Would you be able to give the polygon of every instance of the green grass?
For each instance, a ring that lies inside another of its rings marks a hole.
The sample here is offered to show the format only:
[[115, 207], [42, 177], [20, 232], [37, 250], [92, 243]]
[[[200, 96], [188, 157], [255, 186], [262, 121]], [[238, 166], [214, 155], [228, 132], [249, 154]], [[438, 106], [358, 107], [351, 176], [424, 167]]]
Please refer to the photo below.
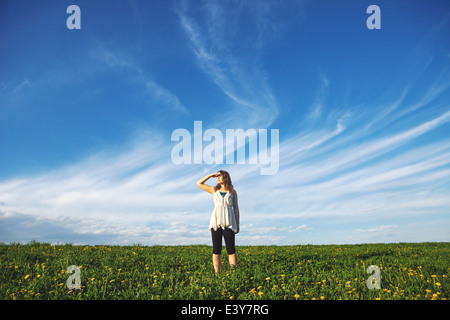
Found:
[[[236, 269], [230, 269], [225, 249], [222, 256], [222, 268], [219, 276], [215, 276], [212, 263], [210, 246], [91, 246], [55, 245], [34, 242], [26, 244], [0, 244], [0, 299], [166, 299], [196, 300], [207, 299], [246, 300], [321, 299], [325, 300], [356, 299], [407, 300], [412, 299], [441, 300], [450, 298], [450, 243], [404, 243], [382, 244], [339, 245], [257, 246], [237, 246], [238, 264]], [[69, 275], [65, 272], [70, 264], [81, 267], [81, 289], [69, 290], [66, 284]], [[366, 282], [370, 275], [365, 272], [369, 265], [377, 265], [381, 270], [381, 289], [368, 290]]]

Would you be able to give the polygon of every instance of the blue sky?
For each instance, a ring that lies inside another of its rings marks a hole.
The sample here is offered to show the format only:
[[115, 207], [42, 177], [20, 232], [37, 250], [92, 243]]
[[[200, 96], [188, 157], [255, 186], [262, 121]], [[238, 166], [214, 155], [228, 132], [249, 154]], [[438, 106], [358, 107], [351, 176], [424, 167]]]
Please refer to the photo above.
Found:
[[[259, 245], [450, 241], [450, 3], [446, 1], [323, 1], [247, 1], [81, 1], [7, 1], [0, 3], [0, 242], [40, 240], [54, 243], [97, 244], [210, 244], [208, 224], [213, 205], [211, 197], [194, 183], [207, 174], [222, 169], [229, 171], [239, 196], [241, 227], [236, 244]], [[257, 165], [228, 164], [220, 165], [192, 164], [175, 165], [171, 160], [171, 132], [182, 127], [193, 133], [194, 121], [202, 121], [203, 129], [279, 129], [279, 171], [273, 175], [261, 175]], [[81, 30], [68, 30], [66, 8], [73, 3], [81, 8]], [[381, 29], [368, 30], [366, 8], [374, 3], [381, 8]]]

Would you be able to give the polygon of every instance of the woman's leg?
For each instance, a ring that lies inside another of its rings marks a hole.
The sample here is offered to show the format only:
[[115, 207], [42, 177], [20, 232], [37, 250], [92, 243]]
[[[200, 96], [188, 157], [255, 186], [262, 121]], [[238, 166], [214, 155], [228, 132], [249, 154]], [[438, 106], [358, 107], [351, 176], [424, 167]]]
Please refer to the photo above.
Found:
[[229, 258], [229, 262], [232, 267], [235, 267], [237, 264], [237, 256], [235, 252], [234, 254], [232, 254], [228, 256]]
[[212, 258], [213, 262], [214, 269], [216, 274], [219, 274], [220, 272], [221, 259], [221, 255], [219, 254], [213, 254]]
[[212, 257], [214, 269], [216, 274], [220, 273], [221, 258], [222, 244], [222, 230], [223, 229], [219, 228], [215, 231], [211, 229], [213, 248], [213, 253]]
[[237, 258], [235, 246], [235, 234], [233, 230], [226, 228], [223, 232], [223, 236], [225, 240], [226, 247], [229, 259], [229, 262], [232, 267], [235, 267], [237, 264]]

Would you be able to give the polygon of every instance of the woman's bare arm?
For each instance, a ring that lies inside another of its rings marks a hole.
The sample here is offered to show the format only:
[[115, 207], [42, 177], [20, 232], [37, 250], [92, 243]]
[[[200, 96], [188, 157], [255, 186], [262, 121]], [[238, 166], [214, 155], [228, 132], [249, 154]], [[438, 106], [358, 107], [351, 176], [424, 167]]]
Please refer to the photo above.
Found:
[[236, 234], [239, 233], [240, 225], [240, 215], [239, 211], [238, 202], [237, 194], [236, 190], [233, 190], [233, 208], [235, 213], [237, 226], [237, 230]]
[[197, 186], [201, 188], [203, 190], [208, 192], [212, 194], [214, 194], [214, 187], [204, 184], [208, 179], [212, 177], [216, 177], [217, 175], [215, 172], [214, 174], [210, 174], [201, 179], [197, 181]]

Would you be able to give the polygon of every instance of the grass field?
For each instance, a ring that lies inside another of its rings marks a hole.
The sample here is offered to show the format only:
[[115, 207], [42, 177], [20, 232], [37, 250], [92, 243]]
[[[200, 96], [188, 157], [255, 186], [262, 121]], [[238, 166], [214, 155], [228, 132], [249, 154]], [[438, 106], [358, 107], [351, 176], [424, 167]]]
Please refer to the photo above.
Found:
[[[222, 256], [222, 269], [219, 276], [215, 276], [211, 259], [211, 246], [91, 246], [55, 245], [33, 242], [26, 244], [0, 244], [0, 299], [126, 299], [237, 300], [281, 300], [285, 299], [296, 300], [379, 299], [383, 300], [402, 299], [448, 300], [450, 296], [450, 243], [411, 243], [344, 245], [253, 246], [237, 246], [238, 266], [234, 269], [230, 268], [225, 249]], [[365, 272], [370, 264], [380, 267], [381, 289], [368, 289], [366, 282], [371, 275]], [[66, 284], [70, 275], [66, 271], [71, 264], [80, 267], [81, 288], [70, 290]]]

